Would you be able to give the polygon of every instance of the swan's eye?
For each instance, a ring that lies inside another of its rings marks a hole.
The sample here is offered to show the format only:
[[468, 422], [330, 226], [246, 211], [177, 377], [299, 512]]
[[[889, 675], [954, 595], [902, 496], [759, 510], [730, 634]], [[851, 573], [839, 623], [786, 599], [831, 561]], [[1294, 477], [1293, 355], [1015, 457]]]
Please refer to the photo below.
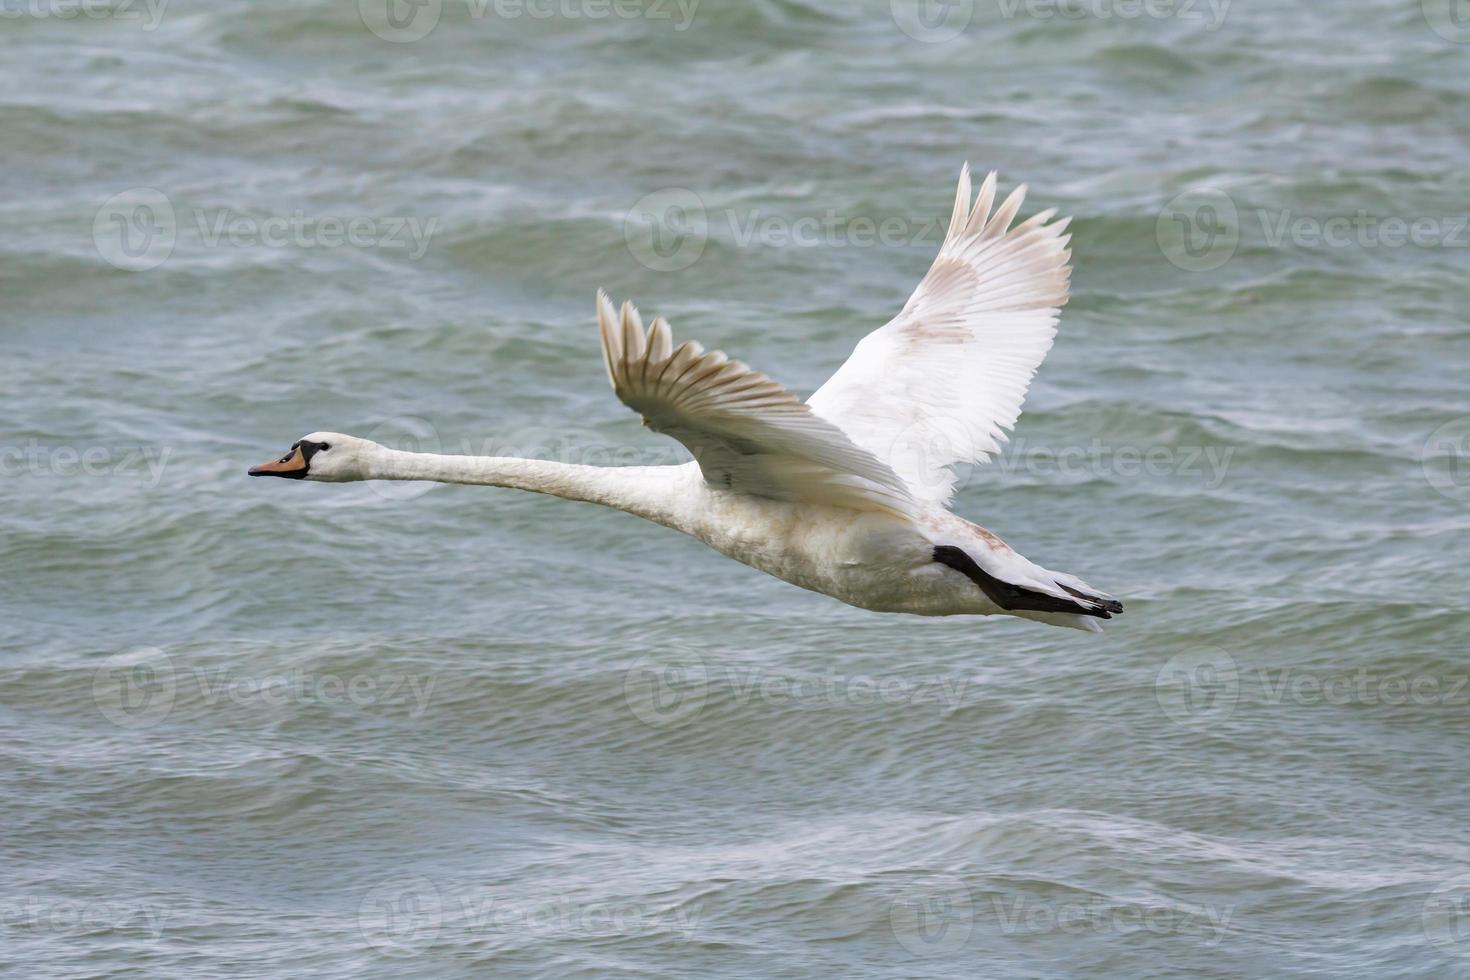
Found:
[[324, 444], [319, 444], [319, 448], [318, 451], [326, 451], [330, 449], [332, 445], [323, 443]]

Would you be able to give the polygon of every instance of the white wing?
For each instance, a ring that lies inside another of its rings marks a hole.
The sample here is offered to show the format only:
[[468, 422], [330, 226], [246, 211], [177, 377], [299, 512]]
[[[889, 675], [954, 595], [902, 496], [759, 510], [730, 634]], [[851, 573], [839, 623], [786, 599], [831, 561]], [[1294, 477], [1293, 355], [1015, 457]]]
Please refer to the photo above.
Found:
[[619, 315], [601, 290], [597, 301], [602, 347], [609, 376], [618, 398], [642, 416], [647, 427], [675, 438], [692, 452], [706, 481], [712, 486], [774, 499], [816, 503], [909, 516], [916, 510], [902, 480], [885, 464], [855, 444], [836, 426], [822, 419], [779, 383], [718, 351], [706, 352], [693, 340], [674, 349], [667, 321], [655, 318], [646, 332], [636, 309], [625, 302]]
[[808, 401], [818, 415], [838, 425], [855, 443], [891, 465], [920, 502], [943, 505], [953, 493], [955, 462], [978, 462], [999, 451], [1019, 415], [1029, 383], [1052, 344], [1060, 309], [1067, 301], [1070, 256], [1064, 231], [1070, 218], [1047, 225], [1055, 210], [1044, 211], [1011, 230], [1026, 189], [1022, 184], [991, 214], [996, 182], [994, 171], [987, 177], [972, 208], [968, 164], [962, 171], [948, 233], [936, 260], [898, 316], [863, 339], [840, 370]]

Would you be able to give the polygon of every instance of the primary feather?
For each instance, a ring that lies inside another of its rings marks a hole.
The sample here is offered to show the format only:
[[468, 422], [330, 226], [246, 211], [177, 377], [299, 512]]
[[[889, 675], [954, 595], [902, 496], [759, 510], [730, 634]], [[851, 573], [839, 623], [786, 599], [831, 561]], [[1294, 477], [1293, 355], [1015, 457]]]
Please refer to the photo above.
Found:
[[962, 171], [948, 234], [935, 261], [897, 317], [863, 339], [843, 366], [808, 401], [821, 417], [837, 424], [855, 443], [889, 463], [918, 501], [941, 505], [952, 497], [956, 463], [983, 461], [1000, 450], [1019, 415], [1030, 381], [1052, 344], [1061, 307], [1068, 299], [1068, 219], [1052, 222], [1054, 211], [1043, 211], [1015, 228], [1010, 226], [1024, 198], [1025, 186], [1018, 187], [992, 214], [997, 174], [990, 172], [972, 206], [968, 166]]

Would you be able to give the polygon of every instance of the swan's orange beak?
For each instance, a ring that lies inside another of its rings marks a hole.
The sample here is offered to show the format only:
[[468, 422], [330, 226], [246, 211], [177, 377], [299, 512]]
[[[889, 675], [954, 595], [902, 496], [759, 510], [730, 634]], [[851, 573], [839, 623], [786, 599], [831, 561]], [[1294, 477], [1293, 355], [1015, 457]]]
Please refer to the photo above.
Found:
[[251, 467], [248, 471], [249, 476], [273, 476], [298, 479], [304, 478], [308, 470], [308, 463], [300, 446], [297, 442], [283, 458]]

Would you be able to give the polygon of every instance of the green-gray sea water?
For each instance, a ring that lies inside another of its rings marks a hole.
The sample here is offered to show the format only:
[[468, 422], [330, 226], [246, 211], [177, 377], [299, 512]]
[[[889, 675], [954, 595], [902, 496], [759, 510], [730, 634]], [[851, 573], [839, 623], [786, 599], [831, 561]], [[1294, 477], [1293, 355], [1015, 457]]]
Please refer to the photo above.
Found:
[[[0, 1], [0, 644], [0, 974], [19, 977], [1470, 977], [1470, 662], [1464, 646], [1470, 530], [1470, 13], [1460, 1], [904, 0], [843, 4], [785, 0]], [[1127, 605], [1101, 637], [1010, 619], [879, 616], [785, 585], [632, 516], [509, 490], [248, 480], [244, 471], [319, 428], [402, 446], [621, 465], [683, 459], [611, 395], [597, 347], [592, 296], [599, 286], [808, 394], [902, 304], [936, 252], [963, 161], [1075, 219], [1073, 295], [1006, 454], [965, 474], [955, 507], [1043, 565], [1076, 573]]]

